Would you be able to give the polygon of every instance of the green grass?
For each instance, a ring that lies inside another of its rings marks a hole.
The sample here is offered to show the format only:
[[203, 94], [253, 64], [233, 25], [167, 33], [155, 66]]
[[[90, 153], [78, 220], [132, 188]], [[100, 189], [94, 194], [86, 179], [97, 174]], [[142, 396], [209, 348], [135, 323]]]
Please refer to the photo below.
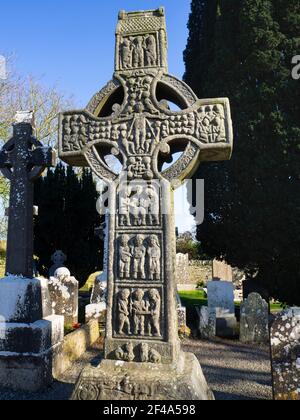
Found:
[[[188, 308], [192, 307], [196, 305], [203, 306], [207, 306], [208, 302], [204, 292], [202, 291], [182, 291], [178, 293], [180, 297], [183, 305], [184, 306]], [[280, 303], [270, 304], [271, 312], [279, 312], [283, 310], [282, 304]], [[235, 306], [239, 307], [241, 303], [242, 302], [235, 302]]]
[[204, 291], [183, 291], [178, 293], [181, 299], [183, 306], [187, 307], [187, 308], [191, 307], [195, 305], [207, 306], [207, 299], [205, 295]]
[[96, 277], [100, 275], [101, 273], [102, 272], [98, 272], [91, 274], [88, 279], [84, 286], [79, 290], [82, 292], [88, 292], [93, 288]]

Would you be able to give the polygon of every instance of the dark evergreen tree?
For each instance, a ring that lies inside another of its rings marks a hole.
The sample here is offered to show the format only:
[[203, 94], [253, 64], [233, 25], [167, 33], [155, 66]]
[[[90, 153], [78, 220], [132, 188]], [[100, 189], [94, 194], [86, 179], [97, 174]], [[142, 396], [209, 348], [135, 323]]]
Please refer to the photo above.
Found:
[[91, 173], [88, 169], [83, 170], [80, 176], [76, 173], [72, 167], [60, 164], [53, 170], [48, 170], [47, 176], [40, 178], [35, 184], [35, 204], [39, 206], [39, 216], [35, 219], [34, 238], [35, 255], [38, 259], [38, 272], [47, 277], [51, 262], [51, 255], [57, 250], [62, 250], [68, 257], [66, 264], [81, 286], [84, 285], [89, 275], [101, 269], [103, 245], [99, 238], [95, 237], [94, 229], [100, 225], [100, 217], [96, 210], [96, 202], [98, 197], [94, 181]]
[[186, 68], [185, 78], [201, 98], [227, 96], [231, 101], [235, 146], [232, 161], [213, 164], [202, 164], [194, 178], [205, 178], [205, 221], [198, 229], [197, 237], [206, 253], [212, 257], [222, 257], [232, 264], [244, 269], [267, 287], [273, 296], [289, 304], [300, 304], [300, 226], [298, 221], [300, 217], [299, 171], [300, 165], [300, 83], [291, 78], [291, 61], [293, 56], [300, 53], [300, 0], [285, 1], [281, 0], [194, 0], [189, 24], [190, 36], [185, 54]]

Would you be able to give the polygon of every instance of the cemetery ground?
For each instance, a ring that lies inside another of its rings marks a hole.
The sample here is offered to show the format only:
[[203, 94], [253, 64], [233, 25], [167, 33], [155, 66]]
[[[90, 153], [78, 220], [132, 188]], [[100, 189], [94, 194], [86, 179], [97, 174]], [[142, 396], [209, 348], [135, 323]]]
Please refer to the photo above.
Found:
[[[214, 393], [216, 400], [272, 400], [272, 384], [269, 346], [241, 344], [237, 339], [232, 340], [217, 338], [211, 341], [199, 339], [197, 328], [195, 305], [207, 305], [207, 299], [204, 291], [197, 290], [188, 292], [181, 292], [180, 295], [183, 305], [187, 307], [187, 323], [191, 330], [191, 336], [182, 340], [183, 351], [194, 353], [199, 361], [209, 385]], [[69, 400], [74, 390], [75, 383], [82, 370], [88, 365], [97, 366], [102, 359], [103, 343], [103, 331], [101, 338], [78, 360], [49, 388], [45, 391], [33, 394], [13, 391], [0, 388], [0, 400]], [[79, 321], [84, 322], [84, 306], [89, 300], [90, 291], [96, 274], [90, 276], [86, 284], [80, 291]], [[278, 310], [280, 305], [273, 305], [272, 310]], [[65, 330], [66, 334], [72, 332]]]

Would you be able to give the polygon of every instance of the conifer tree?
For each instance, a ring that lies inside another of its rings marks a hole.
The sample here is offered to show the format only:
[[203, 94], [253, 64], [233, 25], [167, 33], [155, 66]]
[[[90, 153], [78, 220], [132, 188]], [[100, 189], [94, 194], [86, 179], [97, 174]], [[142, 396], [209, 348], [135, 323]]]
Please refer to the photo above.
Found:
[[[224, 258], [230, 263], [242, 269], [265, 285], [273, 296], [288, 304], [300, 304], [300, 226], [298, 221], [300, 217], [299, 171], [300, 155], [300, 83], [291, 78], [292, 57], [300, 53], [300, 6], [298, 0], [285, 1], [257, 0], [210, 0], [206, 1], [194, 0], [189, 24], [190, 36], [185, 54], [186, 68], [185, 78], [201, 98], [226, 96], [230, 98], [234, 128], [234, 153], [231, 161], [201, 166], [194, 178], [205, 178], [205, 221], [198, 229], [197, 235], [205, 252], [212, 257]], [[194, 24], [199, 18], [201, 23]]]
[[66, 265], [82, 286], [90, 275], [102, 268], [102, 255], [103, 247], [99, 238], [95, 237], [94, 229], [100, 225], [101, 220], [96, 210], [97, 192], [91, 172], [85, 168], [80, 176], [76, 173], [72, 167], [60, 164], [53, 170], [49, 169], [46, 176], [39, 179], [35, 184], [35, 203], [39, 208], [39, 216], [35, 219], [34, 236], [35, 255], [38, 259], [38, 272], [47, 277], [51, 262], [51, 255], [57, 250], [62, 250], [68, 257]]

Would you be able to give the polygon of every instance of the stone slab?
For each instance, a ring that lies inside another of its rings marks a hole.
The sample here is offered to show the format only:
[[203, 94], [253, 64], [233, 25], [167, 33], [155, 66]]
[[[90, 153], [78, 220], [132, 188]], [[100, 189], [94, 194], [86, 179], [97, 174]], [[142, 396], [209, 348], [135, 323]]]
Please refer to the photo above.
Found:
[[208, 306], [211, 310], [211, 308], [221, 308], [228, 311], [228, 312], [233, 314], [235, 313], [234, 298], [234, 287], [232, 283], [224, 281], [212, 281], [207, 283], [208, 299]]
[[300, 308], [295, 307], [285, 310], [277, 315], [271, 327], [271, 348], [272, 360], [273, 382], [273, 391], [275, 400], [300, 400]]
[[13, 276], [8, 276], [0, 280], [0, 322], [17, 323], [32, 323], [51, 315], [51, 311], [49, 295], [46, 279], [30, 279]]
[[240, 324], [240, 341], [246, 343], [259, 343], [264, 344], [269, 343], [270, 336], [269, 335], [269, 306], [267, 302], [257, 293], [251, 293], [245, 301], [241, 304], [241, 308], [240, 313], [241, 313]]
[[39, 354], [47, 350], [51, 347], [57, 344], [63, 340], [64, 327], [63, 317], [57, 316], [52, 316], [43, 320], [37, 321], [31, 324], [0, 323], [0, 354], [4, 352], [17, 353]]
[[213, 274], [212, 272], [213, 279], [216, 279], [224, 281], [232, 282], [233, 280], [233, 272], [232, 267], [223, 261], [214, 260], [213, 263]]
[[83, 371], [76, 385], [72, 400], [78, 400], [157, 400], [161, 401], [178, 400], [184, 401], [199, 400], [214, 400], [213, 393], [209, 388], [203, 374], [200, 364], [194, 355], [189, 353], [182, 353], [180, 358], [178, 364], [167, 365], [144, 363], [134, 363], [116, 362], [109, 360], [105, 360], [96, 368], [88, 368]]
[[[65, 325], [69, 326], [78, 323], [78, 295], [79, 283], [74, 277], [70, 277], [66, 279], [63, 278], [51, 277], [49, 281], [48, 285], [50, 296], [52, 310], [53, 314], [64, 316], [65, 321]], [[66, 270], [65, 268], [62, 270]]]
[[85, 308], [85, 321], [86, 323], [92, 320], [96, 320], [101, 323], [104, 323], [107, 311], [107, 306], [105, 302], [101, 302], [103, 303], [93, 304], [87, 305]]

